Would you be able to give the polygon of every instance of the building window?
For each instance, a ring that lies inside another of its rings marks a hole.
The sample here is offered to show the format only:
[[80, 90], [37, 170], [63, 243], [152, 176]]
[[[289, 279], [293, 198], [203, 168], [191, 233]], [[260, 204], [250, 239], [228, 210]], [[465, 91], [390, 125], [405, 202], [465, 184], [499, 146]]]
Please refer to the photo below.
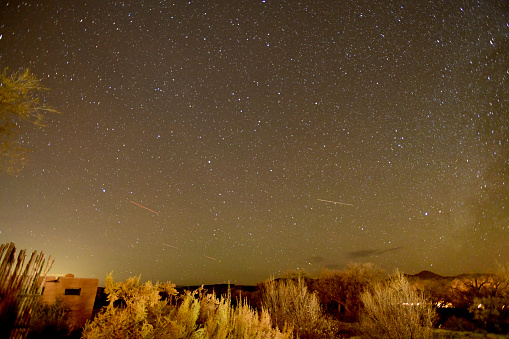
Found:
[[67, 288], [69, 289], [65, 289], [65, 293], [63, 294], [68, 295], [77, 295], [79, 296], [81, 292], [81, 288]]

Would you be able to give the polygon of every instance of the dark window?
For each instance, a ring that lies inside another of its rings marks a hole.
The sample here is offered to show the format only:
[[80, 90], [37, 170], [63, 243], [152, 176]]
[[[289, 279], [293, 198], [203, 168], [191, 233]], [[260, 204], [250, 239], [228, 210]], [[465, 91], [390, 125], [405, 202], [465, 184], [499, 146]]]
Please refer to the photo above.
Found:
[[63, 294], [68, 295], [80, 295], [81, 289], [82, 288], [67, 288], [69, 289], [65, 289], [65, 293]]

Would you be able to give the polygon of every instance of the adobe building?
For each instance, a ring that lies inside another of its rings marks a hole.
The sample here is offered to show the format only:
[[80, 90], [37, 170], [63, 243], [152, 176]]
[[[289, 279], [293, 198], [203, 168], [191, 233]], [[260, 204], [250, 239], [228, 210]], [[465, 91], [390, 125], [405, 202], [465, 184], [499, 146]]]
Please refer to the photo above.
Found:
[[84, 278], [75, 278], [73, 274], [68, 274], [57, 278], [54, 276], [46, 276], [42, 293], [41, 300], [49, 304], [53, 304], [57, 299], [61, 299], [71, 310], [70, 318], [74, 325], [78, 327], [83, 327], [87, 320], [91, 319], [98, 286], [98, 279]]

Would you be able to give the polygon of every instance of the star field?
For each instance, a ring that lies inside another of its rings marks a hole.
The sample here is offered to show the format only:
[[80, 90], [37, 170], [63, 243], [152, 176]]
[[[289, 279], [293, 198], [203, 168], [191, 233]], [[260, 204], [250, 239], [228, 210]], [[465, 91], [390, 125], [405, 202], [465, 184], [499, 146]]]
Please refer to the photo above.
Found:
[[117, 280], [140, 274], [143, 280], [170, 280], [178, 284], [233, 282], [253, 284], [288, 270], [303, 269], [315, 274], [323, 267], [340, 268], [350, 262], [372, 262], [390, 271], [397, 268], [412, 274], [425, 269], [444, 275], [489, 271], [509, 257], [509, 5], [495, 1], [271, 1], [91, 1], [69, 4], [52, 1], [11, 1], [0, 6], [0, 65], [11, 69], [28, 68], [51, 90], [44, 94], [45, 102], [62, 113], [49, 115], [46, 128], [23, 125], [23, 142], [31, 148], [29, 164], [18, 177], [0, 174], [0, 240], [31, 250], [41, 250], [56, 257], [52, 273], [73, 273], [77, 276], [103, 278], [112, 270]]

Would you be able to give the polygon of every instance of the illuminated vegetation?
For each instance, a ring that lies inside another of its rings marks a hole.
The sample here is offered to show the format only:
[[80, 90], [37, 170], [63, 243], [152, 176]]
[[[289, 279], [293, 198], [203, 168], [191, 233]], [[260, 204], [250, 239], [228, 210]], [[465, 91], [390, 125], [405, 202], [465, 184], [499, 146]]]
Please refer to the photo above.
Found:
[[298, 338], [332, 338], [337, 330], [335, 322], [327, 315], [323, 311], [322, 306], [316, 292], [310, 292], [306, 285], [305, 278], [299, 276], [293, 280], [289, 278], [277, 280], [271, 278], [262, 285], [262, 304], [269, 312], [274, 323], [281, 328], [292, 327]]
[[398, 272], [387, 281], [383, 281], [376, 284], [369, 290], [362, 293], [360, 297], [364, 307], [360, 317], [360, 326], [364, 338], [431, 338], [433, 325], [435, 321], [436, 315], [433, 305], [426, 299], [422, 293], [413, 288], [405, 277], [399, 272]]
[[[158, 283], [154, 285], [150, 282], [139, 284], [139, 278], [130, 278], [124, 283], [115, 283], [110, 275], [106, 282], [106, 291], [109, 295], [109, 304], [93, 321], [86, 324], [83, 333], [83, 338], [218, 338], [273, 338], [278, 339], [291, 338], [291, 330], [285, 330], [281, 331], [273, 327], [267, 311], [263, 310], [259, 313], [241, 300], [235, 309], [232, 305], [230, 296], [219, 298], [212, 294], [204, 294], [202, 289], [192, 292], [187, 292], [178, 299], [174, 284], [166, 283]], [[166, 299], [161, 299], [161, 294], [167, 295]]]
[[20, 136], [22, 121], [27, 121], [38, 126], [44, 126], [45, 114], [49, 112], [56, 112], [55, 110], [40, 103], [39, 94], [47, 89], [41, 85], [40, 81], [28, 70], [13, 72], [12, 73], [6, 68], [0, 75], [0, 170], [11, 174], [15, 174], [19, 172], [27, 162], [27, 154], [28, 150]]
[[[509, 303], [509, 265], [501, 266], [497, 274], [474, 274], [448, 278], [425, 272], [408, 277], [398, 272], [386, 279], [381, 270], [372, 264], [351, 264], [342, 271], [323, 270], [316, 279], [298, 273], [277, 279], [272, 278], [244, 292], [240, 286], [235, 286], [222, 295], [207, 292], [205, 288], [178, 292], [175, 285], [170, 283], [140, 283], [140, 277], [129, 278], [124, 282], [115, 282], [110, 274], [107, 278], [105, 292], [109, 303], [83, 328], [72, 328], [69, 321], [69, 309], [61, 302], [51, 305], [37, 303], [32, 306], [28, 338], [58, 337], [107, 338], [293, 338], [346, 338], [351, 337], [374, 338], [454, 338], [463, 330], [487, 333], [508, 333], [509, 315], [507, 307]], [[0, 304], [5, 305], [12, 293], [0, 294]], [[1, 321], [6, 325], [11, 318], [4, 307]]]
[[383, 270], [372, 264], [368, 263], [364, 264], [352, 263], [347, 266], [344, 270], [333, 270], [325, 269], [321, 271], [317, 279], [314, 280], [312, 286], [317, 292], [319, 298], [327, 313], [331, 314], [340, 321], [349, 322], [357, 322], [361, 306], [360, 295], [373, 284], [385, 278], [385, 274]]

